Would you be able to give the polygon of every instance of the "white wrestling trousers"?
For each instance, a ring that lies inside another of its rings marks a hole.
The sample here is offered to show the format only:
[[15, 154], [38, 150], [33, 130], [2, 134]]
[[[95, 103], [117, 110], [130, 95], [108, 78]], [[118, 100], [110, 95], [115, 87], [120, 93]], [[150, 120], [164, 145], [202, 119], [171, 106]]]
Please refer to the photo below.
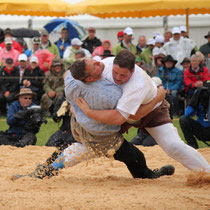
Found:
[[192, 170], [202, 171], [205, 170], [206, 172], [210, 172], [210, 166], [203, 156], [196, 150], [190, 146], [184, 143], [179, 136], [177, 129], [174, 127], [172, 123], [168, 123], [163, 125], [152, 128], [146, 128], [146, 129], [155, 140], [162, 149], [172, 158], [176, 160], [182, 164], [186, 167]]
[[79, 143], [74, 143], [64, 150], [64, 155], [65, 161], [64, 161], [66, 166], [71, 167], [80, 163], [84, 161], [85, 160], [93, 158], [93, 156], [91, 156], [89, 151], [83, 144]]

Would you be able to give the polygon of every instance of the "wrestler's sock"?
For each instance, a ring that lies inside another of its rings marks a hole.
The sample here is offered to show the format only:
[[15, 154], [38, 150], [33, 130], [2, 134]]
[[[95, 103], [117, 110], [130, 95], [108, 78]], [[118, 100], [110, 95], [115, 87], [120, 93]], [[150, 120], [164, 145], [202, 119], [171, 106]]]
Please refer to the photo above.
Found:
[[63, 152], [52, 164], [53, 167], [58, 170], [63, 168], [66, 166], [64, 165], [65, 159]]

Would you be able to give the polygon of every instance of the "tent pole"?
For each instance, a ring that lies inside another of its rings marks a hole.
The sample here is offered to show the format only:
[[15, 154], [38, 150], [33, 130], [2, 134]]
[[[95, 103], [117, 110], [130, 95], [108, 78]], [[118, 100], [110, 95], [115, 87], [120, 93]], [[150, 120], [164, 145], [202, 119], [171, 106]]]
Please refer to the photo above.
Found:
[[189, 9], [187, 7], [186, 12], [186, 22], [187, 34], [189, 37]]

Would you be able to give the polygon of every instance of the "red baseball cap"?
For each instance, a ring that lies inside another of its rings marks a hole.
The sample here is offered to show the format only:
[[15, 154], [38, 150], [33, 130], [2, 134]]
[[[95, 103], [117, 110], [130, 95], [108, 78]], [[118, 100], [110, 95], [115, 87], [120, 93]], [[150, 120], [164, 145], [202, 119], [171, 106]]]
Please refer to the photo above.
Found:
[[123, 31], [119, 31], [117, 34], [117, 37], [120, 37], [124, 35], [124, 32]]

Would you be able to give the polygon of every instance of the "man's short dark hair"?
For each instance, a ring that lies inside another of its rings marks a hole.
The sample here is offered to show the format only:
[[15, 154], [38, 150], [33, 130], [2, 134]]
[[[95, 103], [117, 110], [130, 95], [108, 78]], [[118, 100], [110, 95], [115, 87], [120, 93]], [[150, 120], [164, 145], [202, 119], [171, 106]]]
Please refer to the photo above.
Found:
[[118, 66], [121, 68], [127, 68], [132, 72], [134, 68], [135, 64], [135, 58], [134, 54], [127, 50], [123, 50], [119, 52], [116, 56], [114, 60], [114, 64], [120, 65]]
[[70, 67], [70, 71], [73, 78], [79, 80], [83, 82], [85, 82], [85, 80], [86, 76], [87, 76], [85, 72], [86, 64], [85, 59], [80, 59], [82, 60], [78, 60], [73, 63]]

